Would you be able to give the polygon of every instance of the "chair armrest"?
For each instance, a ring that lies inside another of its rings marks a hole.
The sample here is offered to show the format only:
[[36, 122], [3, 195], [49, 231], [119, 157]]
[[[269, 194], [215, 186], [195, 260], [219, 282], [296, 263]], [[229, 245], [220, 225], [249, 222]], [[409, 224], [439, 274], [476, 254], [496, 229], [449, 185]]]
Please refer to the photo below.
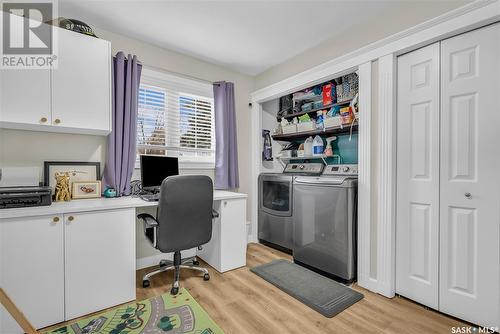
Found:
[[212, 219], [220, 217], [220, 215], [216, 210], [212, 209]]
[[146, 228], [158, 227], [158, 223], [155, 218], [151, 215], [146, 213], [142, 213], [137, 216], [137, 218], [142, 219], [144, 224]]

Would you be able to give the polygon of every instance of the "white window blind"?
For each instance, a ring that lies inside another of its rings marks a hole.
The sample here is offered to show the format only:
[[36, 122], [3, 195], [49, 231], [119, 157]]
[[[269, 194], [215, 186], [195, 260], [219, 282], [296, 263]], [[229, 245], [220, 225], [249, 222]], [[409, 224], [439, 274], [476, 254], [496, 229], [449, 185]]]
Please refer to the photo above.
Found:
[[142, 76], [139, 92], [139, 103], [137, 127], [137, 142], [138, 154], [149, 154], [179, 157], [181, 168], [215, 168], [215, 141], [212, 85], [156, 71], [145, 69]]

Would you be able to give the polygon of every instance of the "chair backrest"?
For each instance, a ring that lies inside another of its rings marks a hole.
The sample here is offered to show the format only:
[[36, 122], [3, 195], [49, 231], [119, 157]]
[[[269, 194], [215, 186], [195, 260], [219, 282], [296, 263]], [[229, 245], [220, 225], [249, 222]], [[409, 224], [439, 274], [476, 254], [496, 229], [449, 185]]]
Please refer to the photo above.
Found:
[[211, 239], [212, 229], [213, 185], [211, 178], [207, 176], [197, 175], [181, 175], [177, 176], [169, 176], [162, 182], [157, 214], [158, 227], [157, 238], [157, 248], [163, 252], [172, 252], [189, 249], [195, 247], [205, 244]]

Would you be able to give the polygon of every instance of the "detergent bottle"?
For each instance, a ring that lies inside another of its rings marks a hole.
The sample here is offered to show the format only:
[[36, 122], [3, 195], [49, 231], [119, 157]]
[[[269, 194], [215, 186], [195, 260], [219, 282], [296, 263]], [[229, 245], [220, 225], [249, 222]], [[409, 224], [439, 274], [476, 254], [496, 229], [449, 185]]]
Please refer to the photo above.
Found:
[[313, 138], [310, 136], [305, 140], [304, 145], [304, 154], [305, 156], [309, 156], [313, 154]]
[[315, 156], [320, 156], [323, 154], [324, 146], [322, 138], [318, 135], [316, 135], [313, 141], [313, 150], [312, 155]]

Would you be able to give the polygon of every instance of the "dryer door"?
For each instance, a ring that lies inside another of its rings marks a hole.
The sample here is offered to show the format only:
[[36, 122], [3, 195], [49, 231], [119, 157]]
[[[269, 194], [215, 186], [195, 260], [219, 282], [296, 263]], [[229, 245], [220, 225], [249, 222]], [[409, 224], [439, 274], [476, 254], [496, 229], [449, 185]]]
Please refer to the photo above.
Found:
[[292, 177], [290, 176], [276, 174], [272, 175], [266, 175], [264, 174], [259, 176], [259, 206], [260, 210], [275, 216], [290, 217], [292, 214]]

